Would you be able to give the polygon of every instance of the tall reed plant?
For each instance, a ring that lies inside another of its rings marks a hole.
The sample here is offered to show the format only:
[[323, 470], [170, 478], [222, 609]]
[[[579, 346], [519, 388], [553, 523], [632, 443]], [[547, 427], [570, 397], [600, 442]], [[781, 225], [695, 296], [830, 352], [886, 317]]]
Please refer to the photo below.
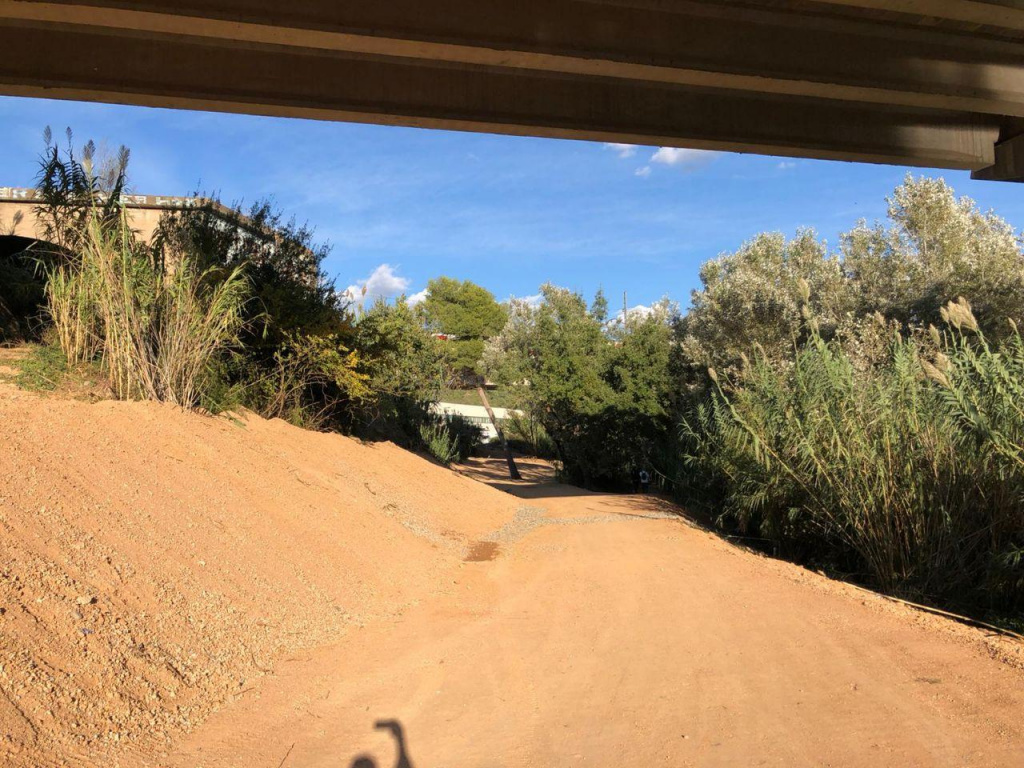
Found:
[[102, 331], [95, 289], [97, 284], [96, 276], [83, 274], [83, 262], [63, 263], [48, 269], [45, 294], [47, 310], [52, 321], [59, 345], [70, 365], [75, 365], [94, 360], [102, 349]]
[[114, 227], [96, 215], [87, 221], [80, 248], [70, 260], [50, 270], [48, 295], [50, 312], [62, 348], [71, 363], [99, 356], [109, 375], [114, 392], [120, 399], [147, 399], [165, 401], [188, 407], [198, 406], [210, 364], [222, 352], [237, 342], [243, 319], [242, 310], [248, 287], [242, 268], [199, 270], [187, 254], [176, 257], [170, 266], [134, 238], [123, 214]]
[[[717, 382], [711, 399], [692, 414], [683, 427], [691, 448], [687, 461], [694, 470], [710, 475], [725, 499], [721, 522], [750, 530], [803, 557], [831, 561], [871, 579], [886, 590], [913, 596], [1013, 604], [1022, 602], [1020, 549], [1024, 547], [1024, 466], [1019, 462], [1024, 434], [1020, 394], [1024, 360], [1018, 335], [999, 352], [989, 348], [974, 326], [968, 339], [966, 326], [951, 325], [945, 337], [934, 333], [936, 347], [894, 333], [886, 360], [865, 370], [855, 365], [839, 341], [824, 341], [810, 320], [808, 341], [796, 348], [790, 365], [779, 366], [758, 353], [734, 382]], [[949, 313], [967, 318], [970, 309], [958, 303]]]

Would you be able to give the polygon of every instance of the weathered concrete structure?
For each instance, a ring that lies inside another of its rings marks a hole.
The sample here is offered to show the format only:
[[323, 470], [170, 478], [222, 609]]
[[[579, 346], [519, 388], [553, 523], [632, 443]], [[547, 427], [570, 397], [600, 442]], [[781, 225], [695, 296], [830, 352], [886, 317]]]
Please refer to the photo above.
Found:
[[0, 0], [0, 93], [161, 106], [742, 151], [973, 170], [978, 178], [1024, 181], [1024, 3], [1019, 0], [389, 0], [187, 0], [180, 2], [97, 0]]
[[[36, 215], [37, 199], [36, 191], [30, 188], [0, 187], [0, 237], [13, 237], [31, 240], [45, 240], [45, 234]], [[186, 208], [202, 202], [197, 198], [126, 194], [122, 197], [129, 225], [143, 241], [150, 242], [165, 211]]]

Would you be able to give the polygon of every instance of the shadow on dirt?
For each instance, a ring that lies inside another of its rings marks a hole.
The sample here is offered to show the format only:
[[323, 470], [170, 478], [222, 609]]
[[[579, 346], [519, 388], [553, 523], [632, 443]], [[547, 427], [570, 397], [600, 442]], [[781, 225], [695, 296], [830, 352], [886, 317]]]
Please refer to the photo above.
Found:
[[540, 500], [552, 498], [587, 497], [597, 501], [606, 500], [613, 501], [617, 507], [624, 507], [637, 512], [652, 512], [685, 516], [684, 511], [667, 496], [658, 493], [638, 494], [593, 491], [558, 481], [553, 468], [548, 461], [517, 457], [516, 461], [523, 479], [519, 481], [510, 481], [505, 463], [490, 459], [477, 457], [470, 459], [459, 467], [459, 473], [524, 500]]
[[[389, 731], [395, 742], [397, 753], [396, 757], [395, 768], [413, 768], [413, 764], [409, 757], [403, 728], [400, 722], [396, 720], [383, 720], [375, 722], [374, 728], [378, 730]], [[353, 759], [350, 768], [381, 768], [373, 758], [364, 754]]]

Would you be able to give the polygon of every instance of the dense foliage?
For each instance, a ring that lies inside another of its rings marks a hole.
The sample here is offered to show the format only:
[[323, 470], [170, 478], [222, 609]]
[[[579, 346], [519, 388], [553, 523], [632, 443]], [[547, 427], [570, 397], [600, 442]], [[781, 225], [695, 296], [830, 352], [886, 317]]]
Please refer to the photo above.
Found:
[[99, 163], [92, 147], [58, 149], [48, 134], [39, 177], [40, 214], [49, 241], [0, 255], [0, 330], [15, 338], [45, 319], [52, 329], [54, 372], [80, 364], [102, 365], [117, 396], [154, 398], [216, 410], [240, 405], [308, 427], [343, 430], [424, 449], [444, 464], [467, 457], [481, 437], [476, 426], [433, 415], [431, 407], [445, 387], [494, 379], [516, 410], [507, 430], [516, 445], [557, 459], [565, 479], [587, 487], [625, 490], [645, 468], [659, 487], [708, 512], [719, 526], [783, 554], [919, 599], [1001, 611], [1024, 609], [1024, 404], [1024, 251], [1016, 230], [937, 180], [908, 178], [890, 197], [887, 223], [857, 223], [833, 253], [811, 232], [761, 234], [705, 265], [685, 316], [669, 301], [611, 317], [602, 293], [589, 305], [578, 293], [545, 284], [538, 303], [514, 300], [502, 305], [483, 287], [445, 277], [431, 281], [424, 303], [414, 308], [403, 298], [355, 310], [323, 271], [328, 248], [315, 242], [311, 229], [286, 220], [267, 203], [227, 208], [212, 200], [166, 215], [153, 243], [142, 243], [128, 227], [121, 205], [128, 152]]
[[681, 415], [684, 460], [679, 487], [687, 500], [711, 510], [721, 526], [744, 535], [765, 538], [781, 554], [826, 565], [899, 593], [975, 608], [986, 605], [1001, 610], [1024, 607], [1024, 488], [1021, 418], [1023, 369], [1018, 325], [1024, 306], [1024, 258], [1020, 239], [1008, 224], [966, 199], [957, 199], [941, 180], [907, 178], [889, 200], [889, 225], [860, 225], [843, 237], [841, 254], [830, 256], [805, 233], [803, 252], [818, 251], [803, 265], [781, 238], [762, 238], [704, 269], [704, 290], [695, 293], [692, 312], [681, 324], [686, 365], [682, 389], [692, 393]]
[[600, 300], [590, 308], [580, 295], [547, 284], [541, 288], [542, 301], [536, 308], [522, 301], [512, 302], [505, 330], [489, 344], [484, 357], [489, 374], [517, 392], [517, 405], [541, 425], [553, 444], [567, 479], [589, 487], [627, 487], [634, 472], [662, 450], [672, 427], [669, 412], [671, 381], [669, 374], [672, 307], [665, 302], [648, 315], [631, 315], [611, 326], [603, 319], [606, 308]]
[[229, 406], [237, 402], [267, 417], [279, 417], [312, 427], [343, 421], [346, 407], [367, 394], [359, 366], [359, 356], [351, 347], [354, 335], [353, 316], [321, 268], [330, 248], [315, 243], [312, 230], [291, 220], [287, 221], [266, 201], [255, 202], [244, 212], [238, 204], [230, 209], [211, 199], [197, 195], [200, 204], [164, 214], [153, 245], [165, 260], [173, 262], [187, 256], [203, 267], [229, 269], [244, 266], [252, 297], [245, 305], [240, 344], [218, 364], [217, 406]]
[[[196, 205], [166, 212], [151, 243], [142, 242], [130, 228], [121, 197], [127, 186], [128, 151], [123, 148], [114, 159], [98, 160], [91, 142], [77, 153], [68, 134], [67, 147], [57, 147], [48, 131], [40, 164], [38, 217], [46, 240], [27, 242], [27, 250], [0, 261], [0, 274], [27, 278], [6, 281], [0, 300], [0, 324], [17, 330], [37, 316], [68, 369], [97, 361], [118, 397], [155, 399], [214, 410], [245, 406], [267, 417], [281, 417], [306, 427], [352, 430], [371, 437], [384, 436], [414, 447], [431, 448], [422, 435], [435, 421], [428, 408], [445, 380], [447, 352], [406, 302], [380, 303], [364, 313], [354, 313], [322, 269], [330, 248], [316, 243], [311, 229], [284, 218], [267, 202], [228, 208], [211, 198], [196, 196]], [[464, 457], [479, 438], [479, 430], [441, 424], [457, 456]]]
[[481, 371], [480, 364], [485, 342], [500, 332], [506, 322], [506, 309], [496, 301], [494, 296], [484, 288], [469, 281], [460, 281], [447, 277], [441, 277], [429, 281], [426, 297], [421, 306], [426, 325], [433, 333], [446, 337], [451, 377], [455, 383], [473, 382]]
[[702, 479], [719, 481], [719, 521], [731, 528], [769, 538], [784, 554], [822, 559], [893, 591], [949, 599], [985, 593], [993, 602], [1016, 602], [1024, 582], [1021, 554], [1024, 547], [1024, 465], [1020, 464], [1022, 374], [1024, 366], [1020, 337], [1014, 333], [1000, 355], [993, 352], [981, 336], [965, 302], [950, 305], [955, 324], [934, 345], [892, 333], [884, 360], [861, 372], [838, 341], [825, 342], [814, 327], [788, 367], [774, 366], [760, 353], [730, 383], [721, 379], [712, 399], [698, 408], [686, 427], [693, 440], [688, 460]]
[[421, 433], [421, 427], [430, 420], [428, 412], [430, 403], [435, 401], [445, 380], [446, 366], [446, 350], [443, 342], [425, 331], [413, 308], [401, 297], [392, 304], [380, 299], [360, 318], [356, 330], [356, 345], [363, 357], [362, 369], [367, 373], [369, 388], [375, 395], [359, 411], [360, 428], [368, 434], [380, 435], [393, 439], [411, 438]]

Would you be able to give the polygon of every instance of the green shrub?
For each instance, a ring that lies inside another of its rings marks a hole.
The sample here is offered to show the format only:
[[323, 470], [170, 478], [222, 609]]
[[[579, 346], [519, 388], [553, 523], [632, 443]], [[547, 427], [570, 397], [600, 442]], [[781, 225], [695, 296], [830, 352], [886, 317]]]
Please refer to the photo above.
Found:
[[443, 416], [431, 416], [419, 426], [419, 433], [423, 447], [436, 459], [444, 465], [449, 465], [454, 462], [464, 462], [472, 453], [482, 440], [482, 429], [459, 415]]
[[483, 439], [483, 428], [466, 418], [457, 414], [453, 414], [447, 417], [448, 430], [455, 444], [456, 458], [459, 462], [463, 462], [471, 456], [474, 451], [481, 443]]
[[732, 382], [721, 381], [713, 397], [694, 411], [683, 427], [691, 446], [687, 461], [725, 501], [720, 523], [772, 539], [786, 554], [829, 561], [850, 572], [863, 574], [884, 589], [920, 598], [978, 601], [1004, 606], [1019, 605], [1024, 597], [1020, 550], [1024, 547], [1024, 465], [1020, 464], [1022, 430], [1020, 385], [1024, 361], [1018, 334], [999, 353], [988, 348], [966, 306], [958, 303], [947, 311], [963, 321], [943, 338], [933, 335], [943, 349], [932, 363], [924, 353], [932, 347], [898, 334], [893, 337], [886, 361], [861, 371], [838, 341], [824, 342], [812, 321], [808, 342], [798, 348], [790, 366], [779, 367], [758, 354]]
[[272, 366], [254, 366], [252, 372], [242, 377], [242, 402], [266, 418], [283, 418], [298, 426], [317, 429], [330, 425], [345, 404], [359, 402], [368, 396], [367, 376], [359, 371], [359, 355], [345, 346], [336, 335], [310, 336], [290, 332], [275, 353]]
[[423, 445], [429, 454], [441, 463], [447, 466], [458, 458], [458, 448], [456, 439], [452, 435], [445, 419], [427, 420], [420, 425], [419, 432]]

